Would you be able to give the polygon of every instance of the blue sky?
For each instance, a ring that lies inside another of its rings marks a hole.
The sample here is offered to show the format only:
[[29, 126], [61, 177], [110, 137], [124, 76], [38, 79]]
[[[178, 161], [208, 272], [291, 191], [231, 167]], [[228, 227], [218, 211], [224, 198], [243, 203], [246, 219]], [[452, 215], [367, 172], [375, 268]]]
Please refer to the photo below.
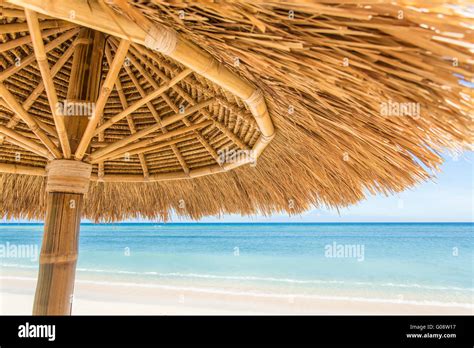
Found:
[[440, 172], [433, 181], [423, 183], [414, 188], [392, 196], [372, 196], [358, 204], [342, 210], [338, 212], [325, 209], [316, 209], [299, 216], [288, 217], [287, 215], [278, 215], [268, 218], [259, 216], [252, 218], [236, 216], [227, 216], [222, 219], [208, 218], [201, 220], [205, 222], [472, 222], [474, 214], [473, 193], [474, 173], [473, 168], [474, 152], [466, 152], [458, 156], [445, 156], [446, 161], [441, 168]]
[[[474, 214], [473, 197], [473, 185], [474, 181], [473, 170], [474, 152], [466, 152], [457, 157], [445, 156], [446, 160], [435, 180], [423, 183], [416, 187], [396, 195], [386, 197], [381, 195], [370, 197], [356, 205], [343, 209], [339, 212], [325, 209], [315, 209], [298, 216], [289, 216], [284, 213], [267, 218], [262, 216], [244, 217], [237, 215], [228, 215], [219, 219], [212, 217], [204, 218], [200, 222], [472, 222]], [[187, 220], [173, 218], [173, 222], [194, 222]]]

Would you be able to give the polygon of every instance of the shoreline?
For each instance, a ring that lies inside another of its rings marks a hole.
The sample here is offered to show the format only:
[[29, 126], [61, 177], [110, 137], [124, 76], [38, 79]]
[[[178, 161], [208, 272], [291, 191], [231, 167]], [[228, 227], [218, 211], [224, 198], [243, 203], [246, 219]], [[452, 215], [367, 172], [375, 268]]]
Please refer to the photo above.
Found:
[[[181, 287], [165, 284], [139, 283], [116, 281], [104, 281], [77, 279], [75, 289], [75, 296], [72, 313], [80, 315], [118, 315], [122, 314], [135, 315], [232, 315], [258, 314], [267, 315], [309, 315], [313, 314], [332, 315], [358, 314], [363, 315], [404, 315], [438, 315], [472, 315], [474, 311], [472, 304], [448, 303], [433, 301], [425, 302], [394, 300], [371, 298], [359, 298], [310, 295], [306, 296], [286, 294], [251, 293], [193, 286]], [[29, 315], [32, 307], [36, 282], [36, 277], [2, 276], [0, 278], [0, 311], [2, 315]]]

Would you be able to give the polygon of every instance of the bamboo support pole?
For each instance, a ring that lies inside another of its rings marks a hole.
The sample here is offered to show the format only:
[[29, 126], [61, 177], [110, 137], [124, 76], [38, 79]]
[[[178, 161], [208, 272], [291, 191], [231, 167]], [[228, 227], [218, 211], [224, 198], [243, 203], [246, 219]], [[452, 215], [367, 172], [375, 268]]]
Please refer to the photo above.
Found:
[[36, 12], [26, 9], [25, 13], [28, 24], [36, 58], [42, 77], [44, 86], [49, 102], [51, 113], [53, 117], [56, 129], [64, 158], [68, 159], [71, 155], [71, 150], [64, 122], [63, 116], [59, 115], [57, 111], [58, 105], [59, 103], [53, 80], [53, 76], [50, 70], [42, 37], [41, 36], [40, 24], [37, 17]]
[[[33, 116], [32, 116], [37, 123], [40, 128], [51, 135], [55, 137], [57, 136], [55, 129], [37, 118]], [[14, 129], [18, 123], [19, 123], [20, 119], [15, 113], [14, 115], [7, 124], [6, 127], [12, 129]], [[3, 135], [0, 134], [0, 145], [3, 144]]]
[[57, 160], [49, 163], [46, 170], [47, 176], [47, 210], [45, 220], [44, 233], [40, 257], [40, 265], [33, 309], [33, 315], [71, 315], [74, 286], [74, 282], [78, 252], [79, 229], [83, 203], [83, 196], [87, 191], [89, 184], [92, 166], [82, 162], [67, 160]]
[[65, 125], [72, 152], [76, 152], [93, 112], [93, 106], [99, 96], [100, 86], [100, 78], [102, 74], [102, 66], [105, 43], [105, 35], [83, 27], [76, 38], [77, 43], [72, 62], [72, 66], [66, 98], [66, 100], [75, 103], [79, 103], [85, 105], [81, 114], [68, 115], [65, 119]]
[[109, 70], [96, 103], [95, 111], [88, 123], [85, 131], [75, 153], [76, 160], [82, 160], [93, 136], [94, 136], [98, 124], [101, 119], [106, 103], [117, 78], [127, 53], [130, 43], [128, 40], [122, 40], [118, 48], [111, 66], [109, 66]]
[[[67, 315], [71, 313], [75, 273], [78, 250], [79, 229], [83, 203], [83, 197], [88, 189], [93, 165], [79, 161], [69, 160], [57, 160], [49, 163], [46, 168], [47, 182], [47, 211], [45, 221], [45, 229], [40, 259], [40, 267], [33, 311], [37, 315]], [[79, 35], [76, 49], [74, 53], [70, 82], [67, 94], [68, 99], [87, 101], [94, 101], [98, 98], [105, 39], [102, 33], [83, 28]], [[88, 124], [86, 115], [69, 115], [65, 127], [66, 135], [74, 152]]]

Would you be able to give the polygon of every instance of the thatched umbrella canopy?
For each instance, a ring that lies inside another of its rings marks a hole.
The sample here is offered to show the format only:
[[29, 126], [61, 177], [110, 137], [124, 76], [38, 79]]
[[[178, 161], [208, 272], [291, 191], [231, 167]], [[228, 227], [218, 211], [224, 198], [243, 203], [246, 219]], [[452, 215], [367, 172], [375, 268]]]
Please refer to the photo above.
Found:
[[8, 0], [1, 5], [0, 44], [0, 215], [8, 217], [45, 219], [45, 232], [34, 314], [69, 314], [77, 251], [77, 242], [80, 217], [109, 221], [138, 217], [167, 219], [171, 212], [196, 219], [206, 215], [288, 212], [295, 215], [314, 206], [343, 207], [360, 201], [367, 194], [398, 192], [428, 178], [441, 164], [440, 149], [463, 149], [471, 144], [472, 91], [458, 80], [473, 81], [473, 17], [459, 5], [448, 6], [436, 1], [353, 1], [285, 2], [179, 3], [163, 1], [89, 0]]

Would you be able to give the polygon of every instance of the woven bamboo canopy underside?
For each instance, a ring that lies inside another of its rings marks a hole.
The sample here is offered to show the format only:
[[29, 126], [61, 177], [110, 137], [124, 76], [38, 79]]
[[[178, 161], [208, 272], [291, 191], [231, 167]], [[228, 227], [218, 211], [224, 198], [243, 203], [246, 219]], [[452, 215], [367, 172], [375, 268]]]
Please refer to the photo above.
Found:
[[[287, 212], [296, 215], [314, 206], [343, 207], [358, 202], [368, 194], [399, 192], [429, 178], [443, 161], [438, 152], [446, 148], [458, 151], [471, 144], [472, 90], [459, 83], [460, 79], [473, 81], [473, 20], [458, 7], [435, 2], [323, 1], [317, 4], [248, 2], [178, 4], [165, 1], [137, 1], [132, 4], [152, 22], [174, 28], [184, 38], [203, 48], [230, 70], [261, 89], [277, 133], [254, 164], [223, 168], [219, 155], [260, 148], [261, 138], [270, 141], [246, 101], [166, 55], [133, 42], [125, 51], [125, 61], [120, 67], [83, 160], [93, 164], [92, 180], [85, 198], [84, 217], [94, 220], [116, 220], [139, 217], [168, 219], [171, 212], [196, 219], [207, 215]], [[33, 45], [23, 9], [11, 3], [2, 3], [0, 18], [0, 81], [4, 87], [0, 107], [0, 216], [43, 219], [45, 209], [45, 168], [51, 157], [38, 135], [11, 106], [7, 99], [13, 97], [37, 123], [40, 130], [61, 150], [61, 141]], [[83, 40], [83, 26], [39, 13], [38, 22], [54, 87], [59, 101], [66, 101], [75, 51]], [[121, 54], [123, 38], [107, 34], [101, 70], [103, 87], [117, 57]], [[391, 103], [418, 103], [420, 112], [414, 117], [381, 114], [381, 105]], [[99, 2], [113, 16], [128, 16], [122, 7]]]

